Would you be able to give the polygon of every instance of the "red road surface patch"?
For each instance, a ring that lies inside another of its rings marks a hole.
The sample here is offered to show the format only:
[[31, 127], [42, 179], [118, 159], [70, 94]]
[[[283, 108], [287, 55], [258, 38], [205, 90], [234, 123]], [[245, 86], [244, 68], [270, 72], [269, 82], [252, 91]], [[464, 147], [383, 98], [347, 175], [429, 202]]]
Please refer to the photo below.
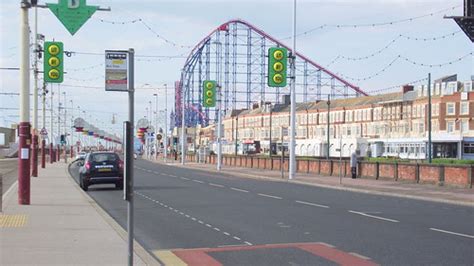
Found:
[[172, 250], [173, 253], [189, 266], [196, 266], [200, 265], [213, 266], [219, 266], [223, 265], [222, 263], [211, 256], [207, 253], [214, 253], [230, 251], [240, 251], [266, 249], [297, 248], [310, 253], [315, 256], [335, 263], [340, 265], [349, 266], [372, 266], [379, 265], [370, 260], [342, 251], [323, 243], [290, 243], [288, 244], [276, 244], [247, 246], [239, 246], [212, 248], [204, 248], [180, 250]]

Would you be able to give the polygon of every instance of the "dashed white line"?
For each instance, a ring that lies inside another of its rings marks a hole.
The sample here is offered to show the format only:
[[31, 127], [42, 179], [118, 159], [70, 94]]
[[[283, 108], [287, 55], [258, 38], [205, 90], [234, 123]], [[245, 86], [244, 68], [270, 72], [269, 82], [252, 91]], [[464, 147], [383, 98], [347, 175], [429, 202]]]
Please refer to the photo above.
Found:
[[194, 182], [201, 183], [205, 183], [202, 181], [193, 179], [192, 181]]
[[250, 246], [253, 245], [253, 244], [247, 241], [244, 241], [244, 243]]
[[241, 239], [239, 237], [233, 236], [233, 238], [240, 241]]
[[325, 208], [329, 208], [329, 206], [319, 204], [308, 202], [296, 200], [295, 202], [306, 205], [318, 207]]
[[224, 232], [222, 233], [228, 236], [229, 236], [231, 235], [227, 232]]
[[465, 237], [469, 238], [474, 239], [474, 236], [472, 235], [465, 234], [453, 232], [435, 228], [430, 228], [430, 230], [431, 230], [444, 233], [449, 234]]
[[194, 221], [198, 220], [197, 219], [193, 217], [191, 219]]
[[187, 180], [191, 180], [188, 178], [184, 177], [180, 177], [180, 179]]
[[175, 175], [169, 174], [169, 176], [174, 177], [178, 177]]
[[200, 220], [198, 220], [198, 223], [203, 224], [204, 224], [204, 222]]
[[205, 225], [208, 227], [212, 227], [212, 225], [206, 223]]
[[335, 248], [335, 246], [324, 242], [318, 242], [315, 244], [320, 244], [328, 247]]
[[361, 212], [360, 212], [349, 210], [350, 213], [352, 213], [360, 215], [371, 218], [387, 221], [395, 223], [396, 223], [400, 222], [397, 220], [386, 218], [378, 216], [368, 214]]
[[260, 196], [267, 197], [277, 199], [283, 199], [280, 197], [271, 195], [260, 193], [257, 194]]
[[236, 191], [247, 193], [250, 191], [245, 190], [232, 187], [229, 189]]
[[210, 186], [219, 187], [223, 188], [225, 186], [222, 185], [213, 183], [209, 183]]
[[213, 229], [220, 232], [221, 230], [218, 228], [214, 227]]

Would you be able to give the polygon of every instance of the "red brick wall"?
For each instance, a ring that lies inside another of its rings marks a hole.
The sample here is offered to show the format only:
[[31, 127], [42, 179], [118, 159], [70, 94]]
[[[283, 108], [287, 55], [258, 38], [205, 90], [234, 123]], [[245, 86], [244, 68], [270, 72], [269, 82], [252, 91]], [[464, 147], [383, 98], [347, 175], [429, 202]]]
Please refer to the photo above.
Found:
[[320, 174], [323, 175], [330, 175], [331, 173], [331, 163], [330, 161], [322, 160], [321, 163], [321, 170]]
[[272, 159], [273, 161], [273, 170], [280, 170], [281, 164], [281, 160], [279, 159], [274, 158]]
[[386, 164], [380, 163], [379, 166], [379, 177], [384, 178], [394, 178], [395, 176], [395, 164]]
[[[363, 163], [361, 164], [360, 165], [360, 175], [363, 177], [375, 178], [376, 176], [376, 163]], [[349, 170], [350, 168], [350, 163], [349, 165]], [[350, 170], [347, 172], [350, 173]]]
[[303, 173], [307, 173], [308, 167], [308, 160], [297, 160], [297, 172]]
[[312, 160], [308, 162], [309, 164], [309, 173], [318, 173], [319, 169], [319, 161], [314, 161]]
[[468, 169], [467, 167], [463, 167], [445, 166], [444, 172], [444, 176], [445, 184], [449, 185], [466, 187], [469, 186], [469, 180]]
[[416, 164], [398, 164], [398, 177], [401, 181], [402, 180], [416, 181]]
[[339, 161], [333, 161], [333, 176], [339, 176], [339, 169], [341, 169], [341, 175], [344, 176], [344, 161], [341, 162], [341, 165]]
[[419, 176], [421, 184], [422, 183], [430, 183], [437, 184], [439, 181], [439, 173], [440, 169], [438, 166], [420, 165], [420, 176]]

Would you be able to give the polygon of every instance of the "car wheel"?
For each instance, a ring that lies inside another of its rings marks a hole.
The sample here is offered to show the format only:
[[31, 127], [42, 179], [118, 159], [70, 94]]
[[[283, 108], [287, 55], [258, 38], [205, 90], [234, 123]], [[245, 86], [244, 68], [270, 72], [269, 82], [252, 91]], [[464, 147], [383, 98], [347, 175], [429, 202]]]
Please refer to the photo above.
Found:
[[81, 186], [84, 191], [88, 191], [88, 186], [89, 186], [87, 182], [88, 181], [86, 181], [83, 179], [82, 178]]

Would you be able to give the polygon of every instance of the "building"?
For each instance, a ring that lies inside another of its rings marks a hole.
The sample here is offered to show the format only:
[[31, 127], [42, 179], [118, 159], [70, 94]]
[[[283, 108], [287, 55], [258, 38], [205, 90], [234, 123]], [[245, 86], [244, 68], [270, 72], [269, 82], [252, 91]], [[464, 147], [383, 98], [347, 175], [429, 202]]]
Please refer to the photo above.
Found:
[[[381, 94], [372, 96], [332, 100], [329, 104], [325, 101], [297, 103], [296, 112], [296, 145], [295, 152], [297, 156], [307, 156], [326, 157], [328, 149], [330, 157], [347, 157], [356, 150], [363, 156], [380, 157], [395, 157], [411, 159], [423, 159], [427, 158], [428, 128], [428, 108], [427, 85], [415, 87], [405, 85], [400, 92]], [[462, 83], [450, 79], [440, 79], [431, 86], [432, 103], [431, 108], [432, 120], [432, 145], [433, 157], [474, 159], [474, 95], [473, 82], [469, 81]], [[282, 104], [261, 103], [248, 110], [234, 110], [223, 119], [223, 153], [254, 154], [275, 154], [283, 151], [289, 141], [288, 130], [290, 119], [290, 106], [287, 98]]]

